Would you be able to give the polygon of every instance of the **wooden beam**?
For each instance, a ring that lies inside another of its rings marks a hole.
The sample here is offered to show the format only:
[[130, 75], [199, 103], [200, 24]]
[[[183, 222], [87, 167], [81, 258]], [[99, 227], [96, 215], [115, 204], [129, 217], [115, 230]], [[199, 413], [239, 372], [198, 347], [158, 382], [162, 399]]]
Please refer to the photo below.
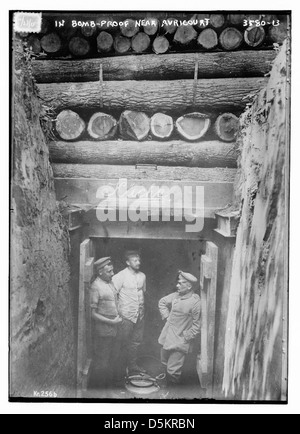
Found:
[[41, 99], [55, 109], [63, 109], [72, 107], [83, 108], [99, 108], [100, 92], [102, 95], [103, 106], [107, 109], [138, 110], [154, 113], [163, 110], [181, 110], [190, 109], [196, 106], [198, 111], [203, 111], [207, 113], [213, 113], [217, 110], [222, 111], [242, 111], [250, 100], [249, 95], [262, 89], [268, 82], [267, 78], [233, 78], [228, 79], [199, 79], [195, 90], [194, 80], [152, 81], [112, 81], [104, 82], [101, 89], [98, 82], [76, 83], [57, 83], [37, 84]]
[[263, 76], [270, 71], [277, 52], [273, 50], [250, 51], [205, 53], [178, 53], [154, 55], [126, 56], [79, 60], [32, 60], [33, 75], [38, 83], [99, 81], [99, 64], [103, 64], [103, 76], [105, 81], [134, 80], [185, 79], [190, 79], [194, 78], [195, 63], [198, 59], [198, 78], [250, 77]]
[[205, 219], [203, 231], [199, 232], [186, 232], [185, 228], [186, 222], [177, 222], [171, 221], [166, 223], [153, 221], [145, 222], [118, 222], [100, 222], [97, 218], [95, 209], [91, 209], [84, 214], [84, 222], [87, 236], [94, 238], [122, 238], [129, 239], [133, 238], [138, 239], [169, 239], [192, 240], [209, 240], [212, 232], [215, 226], [215, 220], [212, 218]]
[[[200, 181], [180, 180], [176, 182], [168, 180], [159, 180], [155, 177], [149, 179], [149, 177], [145, 180], [140, 180], [124, 178], [125, 179], [98, 179], [76, 178], [55, 178], [55, 184], [56, 196], [58, 200], [63, 200], [69, 204], [76, 205], [88, 205], [92, 207], [96, 207], [104, 201], [98, 195], [100, 188], [108, 187], [115, 191], [116, 203], [111, 202], [111, 209], [127, 209], [137, 198], [132, 196], [134, 192], [141, 191], [142, 188], [147, 190], [147, 194], [143, 200], [143, 204], [148, 209], [152, 208], [153, 200], [151, 193], [153, 187], [159, 188], [166, 187], [170, 188], [176, 186], [180, 188], [184, 197], [185, 192], [190, 195], [191, 200], [196, 208], [196, 195], [204, 193], [204, 206], [195, 212], [203, 213], [205, 217], [214, 218], [215, 211], [224, 207], [232, 202], [233, 194], [233, 182], [204, 182]], [[182, 199], [172, 198], [170, 208], [178, 210], [183, 208]], [[121, 189], [123, 197], [127, 197], [127, 202], [125, 205], [118, 202], [118, 194]], [[204, 187], [201, 192], [198, 187]], [[200, 206], [200, 196], [197, 201]], [[166, 207], [165, 202], [161, 206]], [[194, 209], [189, 212], [194, 212]]]
[[55, 178], [60, 178], [111, 179], [119, 179], [123, 178], [139, 180], [146, 180], [152, 178], [158, 180], [183, 180], [205, 182], [234, 182], [236, 174], [236, 169], [230, 168], [195, 168], [177, 167], [153, 166], [149, 165], [123, 166], [88, 164], [52, 164], [53, 171]]
[[110, 141], [96, 142], [90, 141], [68, 142], [59, 141], [49, 143], [49, 149], [51, 162], [57, 163], [88, 164], [111, 164], [124, 165], [147, 164], [155, 164], [159, 166], [210, 167], [222, 167], [235, 168], [237, 165], [237, 149], [234, 143], [230, 144], [218, 141], [206, 141], [194, 143], [190, 143], [178, 140], [171, 140], [166, 142], [152, 141], [141, 142], [125, 141]]

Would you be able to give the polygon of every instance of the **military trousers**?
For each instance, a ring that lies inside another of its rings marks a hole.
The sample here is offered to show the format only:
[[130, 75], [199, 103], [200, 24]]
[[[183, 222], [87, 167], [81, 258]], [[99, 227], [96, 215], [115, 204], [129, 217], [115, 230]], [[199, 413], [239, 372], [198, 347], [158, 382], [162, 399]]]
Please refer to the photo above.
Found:
[[161, 362], [164, 367], [165, 367], [169, 380], [174, 383], [179, 383], [180, 381], [184, 364], [186, 355], [184, 352], [168, 350], [165, 350], [163, 347], [161, 350]]
[[118, 375], [118, 380], [123, 379], [126, 375], [126, 367], [130, 370], [135, 368], [137, 364], [138, 352], [140, 346], [143, 340], [144, 328], [144, 319], [139, 317], [136, 323], [133, 322], [124, 318], [122, 322], [119, 326], [120, 352], [119, 366]]
[[119, 360], [120, 352], [120, 342], [117, 337], [109, 336], [100, 336], [95, 333], [93, 341], [93, 349], [92, 370], [89, 387], [103, 389], [110, 389], [112, 386], [116, 375], [117, 365]]

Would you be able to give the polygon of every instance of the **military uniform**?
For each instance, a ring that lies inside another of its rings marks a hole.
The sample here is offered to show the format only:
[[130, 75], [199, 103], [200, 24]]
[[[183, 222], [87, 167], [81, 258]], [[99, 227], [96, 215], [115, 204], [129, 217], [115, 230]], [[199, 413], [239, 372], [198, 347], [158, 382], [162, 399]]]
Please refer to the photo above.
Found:
[[[115, 360], [118, 359], [119, 352], [117, 336], [119, 324], [107, 324], [94, 318], [92, 322], [93, 348], [93, 360], [92, 377], [91, 382], [94, 387], [104, 388], [110, 386], [113, 378]], [[90, 303], [91, 309], [95, 309], [96, 313], [110, 319], [114, 319], [118, 316], [116, 291], [112, 282], [109, 283], [96, 276], [96, 278], [91, 285], [90, 292]]]
[[[161, 362], [166, 368], [170, 380], [175, 383], [179, 382], [186, 355], [190, 352], [194, 338], [200, 333], [200, 296], [192, 292], [185, 295], [180, 295], [177, 291], [163, 298], [159, 302], [159, 308], [162, 318], [167, 320], [159, 338], [159, 342], [162, 346], [161, 353]], [[190, 276], [187, 272], [186, 276]]]

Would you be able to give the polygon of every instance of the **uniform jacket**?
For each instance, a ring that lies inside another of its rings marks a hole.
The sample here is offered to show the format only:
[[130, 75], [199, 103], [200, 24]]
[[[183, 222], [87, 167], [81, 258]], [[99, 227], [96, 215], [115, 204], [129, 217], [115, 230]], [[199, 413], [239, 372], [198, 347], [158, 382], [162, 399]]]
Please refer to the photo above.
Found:
[[159, 338], [159, 342], [165, 350], [181, 351], [185, 353], [189, 352], [193, 340], [200, 332], [200, 296], [194, 293], [180, 296], [178, 292], [175, 292], [163, 298], [159, 302], [159, 308], [162, 318], [167, 320]]
[[113, 282], [117, 292], [118, 296], [118, 307], [119, 313], [122, 317], [127, 319], [136, 324], [139, 315], [141, 319], [144, 317], [144, 294], [146, 291], [146, 277], [144, 273], [140, 272], [136, 273], [128, 268], [126, 268], [117, 274], [113, 276]]
[[[91, 308], [96, 310], [97, 313], [107, 318], [112, 319], [116, 318], [118, 316], [116, 291], [113, 283], [108, 283], [98, 277], [91, 285], [90, 298], [91, 303], [90, 304]], [[110, 325], [94, 319], [94, 330], [98, 335], [103, 336], [116, 336], [118, 327], [115, 325]]]

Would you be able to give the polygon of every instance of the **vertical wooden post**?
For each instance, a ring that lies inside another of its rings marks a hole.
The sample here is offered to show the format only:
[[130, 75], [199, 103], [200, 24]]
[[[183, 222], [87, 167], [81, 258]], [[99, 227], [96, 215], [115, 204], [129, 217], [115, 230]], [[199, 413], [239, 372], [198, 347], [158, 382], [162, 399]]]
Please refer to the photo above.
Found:
[[213, 242], [206, 242], [206, 254], [201, 256], [200, 275], [201, 314], [201, 352], [198, 361], [197, 369], [202, 388], [206, 389], [206, 398], [213, 398], [213, 383], [214, 361], [215, 324], [216, 306], [217, 271], [218, 267], [218, 248]]
[[78, 339], [77, 362], [77, 397], [79, 398], [83, 397], [84, 392], [86, 391], [92, 352], [91, 333], [90, 299], [89, 290], [90, 280], [93, 274], [93, 269], [94, 259], [91, 255], [93, 252], [92, 240], [86, 239], [80, 244], [80, 264], [79, 287], [78, 327]]

